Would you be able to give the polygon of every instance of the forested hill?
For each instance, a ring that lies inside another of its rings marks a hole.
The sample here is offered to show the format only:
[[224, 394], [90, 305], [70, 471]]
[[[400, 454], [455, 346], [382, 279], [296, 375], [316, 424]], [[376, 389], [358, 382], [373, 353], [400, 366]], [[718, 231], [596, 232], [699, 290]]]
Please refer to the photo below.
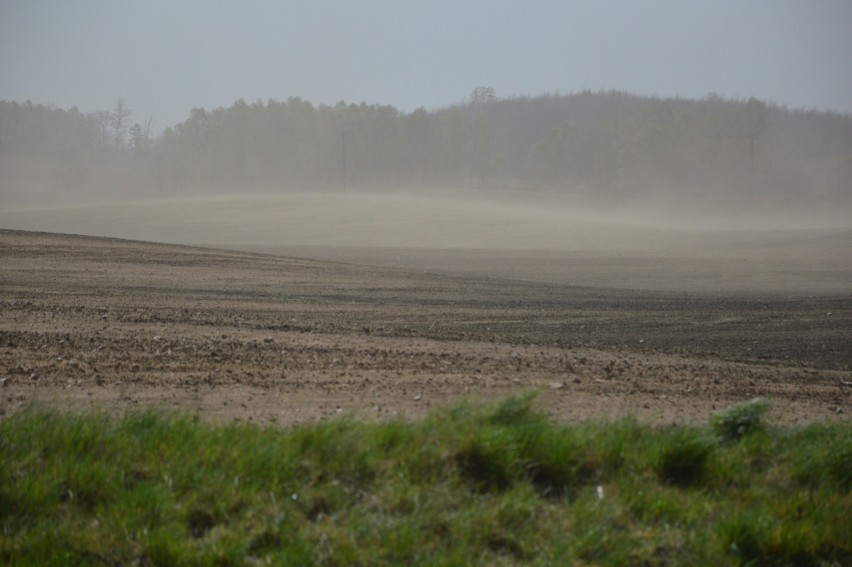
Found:
[[686, 199], [820, 201], [852, 201], [852, 116], [790, 109], [752, 99], [743, 102], [711, 95], [699, 100], [651, 98], [615, 91], [500, 99], [491, 89], [479, 88], [462, 104], [436, 110], [403, 113], [391, 106], [360, 104], [315, 105], [299, 98], [248, 104], [241, 100], [226, 108], [192, 110], [186, 120], [152, 137], [152, 120], [133, 124], [131, 111], [122, 100], [113, 110], [87, 114], [28, 103], [0, 102], [0, 197], [37, 192], [146, 192], [159, 193], [248, 191], [414, 189], [425, 187], [463, 187], [537, 189], [624, 198], [652, 195]]

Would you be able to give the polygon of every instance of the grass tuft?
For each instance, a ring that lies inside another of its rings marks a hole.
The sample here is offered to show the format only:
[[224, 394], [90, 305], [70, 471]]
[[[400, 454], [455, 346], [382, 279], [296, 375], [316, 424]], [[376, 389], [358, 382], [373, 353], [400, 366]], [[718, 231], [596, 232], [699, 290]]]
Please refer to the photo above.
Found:
[[505, 427], [526, 427], [543, 425], [544, 421], [544, 417], [533, 409], [533, 402], [536, 396], [535, 392], [523, 395], [509, 398], [500, 403], [488, 416], [488, 422], [497, 425]]
[[748, 402], [737, 405], [715, 416], [711, 422], [712, 426], [723, 442], [736, 442], [744, 437], [765, 429], [764, 417], [770, 406], [768, 402], [761, 398], [756, 398]]
[[[798, 435], [792, 436], [789, 442], [797, 447], [796, 456], [793, 466], [793, 474], [802, 484], [812, 488], [828, 484], [843, 492], [852, 491], [852, 432], [847, 428], [831, 425], [820, 425], [807, 428]], [[826, 451], [825, 444], [831, 444], [831, 449]]]
[[676, 429], [663, 442], [660, 447], [655, 468], [658, 476], [662, 482], [682, 487], [699, 484], [704, 481], [707, 473], [707, 464], [716, 446], [716, 442], [704, 434], [686, 429]]

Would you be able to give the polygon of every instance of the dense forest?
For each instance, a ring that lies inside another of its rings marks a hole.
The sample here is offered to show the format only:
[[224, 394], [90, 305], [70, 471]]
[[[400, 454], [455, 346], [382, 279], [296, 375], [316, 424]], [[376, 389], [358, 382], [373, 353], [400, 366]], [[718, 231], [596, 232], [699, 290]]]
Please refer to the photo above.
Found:
[[475, 88], [464, 103], [432, 111], [401, 112], [392, 106], [361, 104], [316, 105], [296, 97], [283, 101], [236, 102], [229, 108], [193, 109], [186, 120], [154, 136], [152, 119], [134, 123], [129, 105], [121, 99], [112, 110], [86, 113], [30, 103], [0, 102], [0, 198], [36, 193], [42, 195], [171, 195], [233, 192], [327, 190], [399, 190], [431, 187], [565, 191], [583, 195], [622, 198], [656, 196], [682, 199], [824, 201], [852, 201], [852, 116], [792, 109], [755, 100], [729, 100], [713, 94], [699, 100], [650, 98], [614, 91], [499, 99], [491, 88]]

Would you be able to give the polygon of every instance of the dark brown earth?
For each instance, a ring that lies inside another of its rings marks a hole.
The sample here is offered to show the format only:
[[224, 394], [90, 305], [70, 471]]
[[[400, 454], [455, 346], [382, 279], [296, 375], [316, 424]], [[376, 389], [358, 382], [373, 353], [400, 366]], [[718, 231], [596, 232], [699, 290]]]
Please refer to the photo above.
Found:
[[562, 283], [470, 274], [455, 275], [112, 239], [0, 230], [0, 413], [7, 416], [34, 403], [74, 410], [92, 409], [117, 414], [144, 407], [193, 412], [215, 421], [245, 420], [260, 423], [293, 424], [347, 413], [363, 418], [411, 418], [461, 399], [491, 399], [534, 390], [543, 408], [560, 421], [605, 420], [629, 415], [654, 424], [703, 422], [719, 410], [760, 395], [773, 402], [773, 419], [788, 424], [850, 419], [852, 392], [852, 298], [849, 293], [658, 291], [573, 286]]

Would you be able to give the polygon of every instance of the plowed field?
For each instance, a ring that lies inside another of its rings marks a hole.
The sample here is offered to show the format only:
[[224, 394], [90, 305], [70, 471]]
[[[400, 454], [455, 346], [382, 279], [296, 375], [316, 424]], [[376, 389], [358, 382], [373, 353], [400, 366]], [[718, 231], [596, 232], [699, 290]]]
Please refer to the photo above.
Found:
[[746, 291], [713, 294], [705, 290], [639, 290], [602, 285], [572, 286], [547, 277], [526, 280], [507, 276], [505, 262], [496, 270], [475, 269], [476, 252], [455, 252], [450, 258], [457, 267], [469, 256], [469, 270], [418, 270], [102, 238], [0, 230], [0, 412], [6, 416], [33, 403], [116, 413], [147, 407], [194, 412], [213, 421], [243, 420], [266, 424], [292, 424], [348, 413], [363, 419], [412, 418], [462, 398], [487, 399], [531, 391], [539, 392], [539, 404], [561, 421], [603, 420], [627, 416], [658, 424], [703, 422], [718, 410], [760, 395], [773, 402], [773, 419], [786, 424], [848, 419], [852, 409], [852, 300], [849, 293], [827, 291], [819, 294]]

